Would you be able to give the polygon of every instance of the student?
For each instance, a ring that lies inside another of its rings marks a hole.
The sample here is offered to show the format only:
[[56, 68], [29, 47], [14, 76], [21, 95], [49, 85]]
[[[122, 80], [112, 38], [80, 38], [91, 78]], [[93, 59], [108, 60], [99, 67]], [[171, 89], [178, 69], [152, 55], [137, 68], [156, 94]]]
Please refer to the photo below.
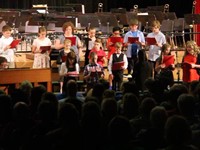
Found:
[[[164, 43], [161, 49], [161, 53], [160, 57], [157, 58], [155, 66], [155, 69], [158, 79], [164, 82], [165, 82], [165, 85], [163, 86], [172, 86], [174, 82], [173, 72], [172, 72], [175, 68], [174, 61], [174, 57], [175, 56], [171, 55], [171, 45], [167, 43], [165, 45]], [[166, 57], [166, 61], [165, 59]]]
[[9, 64], [8, 63], [6, 58], [1, 56], [0, 57], [0, 70], [2, 70], [7, 69]]
[[197, 71], [197, 69], [200, 69], [200, 64], [197, 64], [199, 60], [198, 56], [200, 53], [200, 51], [195, 41], [187, 41], [186, 45], [186, 49], [185, 54], [183, 58], [182, 64], [183, 74], [183, 82], [189, 83], [195, 80], [199, 80], [199, 75]]
[[102, 66], [105, 64], [106, 60], [106, 53], [105, 53], [103, 49], [102, 51], [102, 43], [101, 39], [96, 39], [95, 44], [94, 42], [94, 46], [90, 52], [91, 54], [91, 52], [95, 52], [97, 55], [98, 56], [97, 63], [101, 65]]
[[152, 77], [155, 77], [156, 76], [155, 67], [156, 61], [159, 56], [160, 56], [161, 52], [161, 47], [166, 43], [166, 39], [164, 34], [160, 31], [160, 26], [161, 26], [159, 21], [158, 20], [154, 20], [151, 25], [152, 30], [153, 31], [146, 36], [149, 37], [153, 37], [155, 38], [157, 43], [155, 44], [157, 45], [150, 45], [147, 43], [146, 43], [149, 48], [148, 59], [151, 64], [153, 69], [152, 72]]
[[65, 22], [62, 27], [64, 34], [59, 36], [58, 39], [55, 40], [55, 49], [61, 50], [60, 49], [64, 48], [64, 40], [68, 37], [74, 37], [76, 38], [75, 43], [75, 45], [72, 45], [72, 49], [73, 48], [75, 53], [78, 57], [77, 59], [79, 60], [81, 54], [81, 50], [82, 44], [78, 36], [74, 35], [74, 28], [75, 28], [73, 23], [71, 22]]
[[[124, 43], [126, 47], [127, 45], [127, 49], [126, 53], [128, 60], [128, 74], [130, 75], [133, 71], [135, 62], [137, 61], [137, 54], [140, 48], [141, 50], [142, 46], [145, 46], [145, 40], [143, 32], [139, 31], [138, 29], [138, 25], [139, 23], [137, 19], [133, 19], [129, 21], [131, 22], [129, 24], [130, 28], [130, 31], [127, 32], [124, 37]], [[129, 37], [138, 37], [138, 41], [137, 41], [134, 43], [130, 43], [129, 41]]]
[[83, 74], [84, 78], [85, 81], [86, 79], [87, 85], [87, 91], [89, 91], [94, 85], [94, 84], [98, 83], [100, 78], [104, 78], [104, 71], [103, 67], [99, 64], [98, 65], [97, 60], [98, 58], [97, 53], [93, 52], [91, 52], [89, 56], [89, 64], [85, 66]]
[[120, 34], [121, 30], [120, 27], [113, 27], [113, 31], [111, 36], [107, 39], [107, 48], [109, 52], [108, 53], [108, 60], [109, 60], [111, 55], [116, 52], [115, 47], [115, 43], [113, 43], [112, 39], [115, 38], [119, 38], [117, 42], [119, 42], [123, 43], [123, 36], [122, 38]]
[[88, 63], [89, 65], [89, 57], [88, 59], [89, 55], [89, 54], [91, 50], [94, 46], [94, 44], [96, 40], [96, 28], [92, 27], [90, 27], [88, 31], [88, 37], [85, 38], [86, 51], [85, 54], [85, 67]]
[[[71, 40], [69, 39], [65, 39], [64, 42], [64, 48], [63, 49], [59, 51], [59, 54], [57, 60], [57, 64], [62, 64], [60, 63], [65, 62], [67, 57], [68, 53], [72, 51], [73, 53], [74, 51], [73, 47], [72, 49]], [[77, 54], [76, 57], [78, 57]]]
[[6, 25], [2, 27], [2, 34], [3, 34], [1, 38], [0, 39], [0, 56], [5, 57], [9, 63], [9, 68], [13, 68], [15, 67], [14, 62], [14, 50], [10, 48], [10, 44], [12, 43], [13, 39], [13, 37], [11, 35], [11, 27], [7, 25]]
[[50, 39], [46, 37], [47, 32], [45, 26], [44, 28], [43, 26], [39, 28], [38, 37], [39, 38], [34, 39], [32, 46], [32, 51], [34, 55], [33, 69], [34, 68], [48, 68], [50, 67], [50, 63], [49, 59], [50, 61], [49, 55], [50, 51], [47, 51], [43, 53], [41, 47], [42, 46], [51, 46], [52, 44]]
[[[126, 55], [121, 52], [123, 45], [122, 47], [122, 43], [118, 42], [114, 44], [116, 45], [115, 46], [116, 52], [111, 55], [109, 61], [108, 65], [109, 75], [109, 83], [110, 89], [117, 90], [119, 90], [122, 82], [123, 80], [123, 73], [125, 69], [126, 69], [128, 65], [128, 61]], [[115, 68], [114, 67], [117, 63], [121, 63], [123, 64]]]
[[[67, 39], [65, 39], [64, 42], [64, 49], [62, 49], [59, 53], [57, 60], [58, 68], [60, 73], [61, 66], [60, 66], [61, 64], [66, 62], [68, 57], [68, 55], [70, 52], [74, 52], [74, 51], [71, 47], [71, 40]], [[62, 86], [63, 87], [64, 76], [60, 76], [60, 93], [62, 93], [62, 88], [63, 90]], [[77, 58], [79, 56], [76, 56], [76, 60]]]
[[72, 52], [72, 51], [68, 53], [67, 58], [65, 63], [64, 61], [61, 65], [60, 72], [59, 70], [59, 75], [62, 77], [63, 81], [60, 81], [64, 83], [60, 85], [62, 86], [61, 88], [61, 93], [67, 90], [65, 89], [68, 81], [71, 80], [77, 80], [77, 79], [79, 75], [79, 64], [77, 62], [76, 56], [74, 52]]

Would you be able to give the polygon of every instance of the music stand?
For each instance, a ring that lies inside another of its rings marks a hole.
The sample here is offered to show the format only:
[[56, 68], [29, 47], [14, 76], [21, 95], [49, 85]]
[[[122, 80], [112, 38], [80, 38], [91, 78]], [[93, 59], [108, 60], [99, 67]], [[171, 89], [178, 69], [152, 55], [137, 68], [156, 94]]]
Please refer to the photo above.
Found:
[[174, 12], [168, 12], [164, 13], [164, 19], [165, 19], [168, 20], [166, 19], [172, 20], [177, 19], [176, 13]]
[[121, 25], [124, 26], [128, 26], [128, 19], [126, 13], [114, 13], [115, 16], [118, 22], [119, 26]]
[[99, 19], [97, 15], [93, 13], [88, 13], [86, 14], [82, 15], [84, 14], [79, 14], [78, 17], [78, 21], [81, 25], [81, 27], [86, 27], [90, 28], [91, 27], [100, 28], [100, 23]]
[[184, 17], [187, 24], [192, 25], [196, 24], [200, 24], [200, 14], [184, 14]]
[[125, 15], [126, 11], [126, 8], [111, 8], [110, 12], [113, 13], [124, 13]]

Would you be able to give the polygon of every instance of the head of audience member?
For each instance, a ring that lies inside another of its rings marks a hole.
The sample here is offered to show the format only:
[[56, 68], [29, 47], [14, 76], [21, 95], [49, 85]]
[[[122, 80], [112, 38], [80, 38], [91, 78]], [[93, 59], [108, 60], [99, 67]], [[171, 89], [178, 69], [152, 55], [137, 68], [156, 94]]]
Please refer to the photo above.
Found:
[[123, 110], [123, 115], [127, 117], [128, 119], [132, 119], [138, 115], [139, 111], [139, 101], [137, 97], [138, 96], [136, 96], [132, 93], [126, 93], [123, 97], [123, 108], [122, 112]]
[[100, 39], [96, 39], [94, 43], [94, 45], [93, 49], [97, 51], [101, 50], [102, 48], [102, 40]]
[[69, 39], [65, 39], [64, 42], [64, 50], [66, 51], [70, 51], [72, 44], [71, 40]]
[[2, 32], [4, 37], [7, 38], [9, 38], [11, 36], [11, 32], [12, 28], [8, 25], [4, 25], [2, 28]]
[[61, 106], [58, 113], [58, 119], [61, 126], [61, 127], [66, 129], [70, 131], [71, 129], [75, 129], [73, 131], [80, 127], [79, 120], [79, 114], [76, 108], [73, 104], [69, 103], [63, 103], [63, 105], [61, 105]]
[[24, 81], [20, 84], [19, 90], [20, 89], [24, 92], [28, 99], [30, 98], [31, 92], [31, 91], [33, 87], [30, 81], [26, 80]]
[[195, 116], [195, 111], [194, 113], [195, 109], [195, 98], [191, 95], [187, 94], [183, 94], [179, 96], [177, 100], [178, 107], [180, 114], [184, 116], [185, 118], [190, 119], [194, 118]]
[[142, 117], [148, 120], [150, 119], [150, 113], [152, 109], [156, 106], [156, 102], [153, 98], [149, 97], [147, 97], [143, 99], [140, 106], [140, 112]]
[[113, 117], [117, 115], [118, 112], [117, 107], [117, 103], [115, 99], [111, 98], [107, 98], [103, 99], [101, 106], [101, 110], [106, 124], [107, 123], [113, 118]]
[[186, 44], [186, 54], [190, 54], [196, 56], [200, 53], [200, 50], [196, 42], [194, 41], [187, 41]]
[[7, 69], [9, 65], [8, 66], [8, 62], [6, 58], [1, 56], [0, 57], [0, 70], [2, 70]]
[[67, 90], [64, 92], [67, 92], [67, 96], [69, 97], [76, 98], [76, 94], [78, 89], [77, 84], [75, 80], [69, 80], [67, 83], [67, 85], [65, 85]]
[[167, 112], [164, 107], [160, 106], [156, 106], [151, 110], [150, 115], [150, 119], [151, 123], [154, 128], [163, 129], [164, 129], [165, 124], [167, 120], [168, 115]]
[[11, 97], [7, 95], [1, 94], [0, 97], [0, 125], [4, 125], [8, 123], [10, 120], [11, 122], [12, 113], [12, 109], [13, 111], [12, 106], [12, 101]]
[[98, 103], [101, 104], [103, 98], [103, 94], [105, 90], [105, 88], [103, 84], [102, 83], [98, 83], [94, 85], [93, 88], [92, 92], [92, 96], [96, 97], [98, 99]]
[[171, 46], [170, 44], [166, 43], [165, 45], [164, 43], [161, 49], [162, 55], [169, 55], [170, 54]]
[[89, 56], [89, 61], [91, 65], [96, 65], [97, 63], [97, 61], [98, 57], [96, 52], [91, 52]]
[[44, 26], [40, 26], [42, 27], [39, 27], [39, 32], [38, 30], [39, 38], [43, 39], [46, 38], [47, 31], [45, 27]]
[[139, 21], [136, 19], [131, 19], [129, 23], [129, 24], [131, 31], [135, 32], [136, 31], [138, 30]]
[[114, 143], [115, 145], [115, 146], [123, 144], [122, 145], [126, 144], [124, 143], [129, 143], [131, 139], [131, 126], [129, 121], [126, 117], [120, 116], [115, 116], [110, 122], [108, 126], [108, 131], [109, 137], [113, 145]]
[[125, 93], [132, 93], [136, 95], [138, 98], [139, 96], [139, 90], [137, 86], [134, 82], [124, 82], [122, 85], [121, 89], [124, 96]]
[[41, 101], [48, 101], [54, 105], [56, 107], [58, 107], [58, 102], [57, 98], [55, 94], [51, 92], [45, 92], [42, 96]]
[[161, 32], [160, 31], [161, 24], [160, 23], [158, 20], [154, 20], [153, 22], [152, 20], [151, 26], [152, 32], [157, 33]]
[[112, 34], [112, 36], [116, 37], [120, 37], [121, 31], [120, 27], [116, 26], [118, 27], [113, 27]]
[[90, 27], [88, 31], [88, 34], [89, 38], [94, 38], [96, 35], [96, 28], [94, 27]]
[[40, 119], [45, 122], [53, 122], [57, 120], [58, 105], [55, 105], [55, 103], [50, 101], [51, 100], [42, 100], [39, 104], [38, 108], [38, 112], [39, 118]]
[[121, 54], [122, 49], [123, 45], [121, 42], [116, 42], [115, 45], [116, 53]]
[[72, 36], [74, 32], [74, 28], [75, 28], [73, 23], [69, 21], [70, 22], [65, 22], [62, 27], [62, 29], [64, 33], [65, 36]]
[[106, 98], [114, 98], [115, 100], [115, 91], [114, 90], [106, 89], [103, 94], [103, 99]]
[[[178, 116], [179, 115], [175, 115], [168, 118], [166, 123], [165, 126], [165, 136], [169, 146], [175, 147], [177, 146], [181, 146], [189, 144], [190, 139], [191, 141], [192, 136], [192, 132], [189, 125], [184, 117]], [[179, 149], [178, 147], [177, 149]]]

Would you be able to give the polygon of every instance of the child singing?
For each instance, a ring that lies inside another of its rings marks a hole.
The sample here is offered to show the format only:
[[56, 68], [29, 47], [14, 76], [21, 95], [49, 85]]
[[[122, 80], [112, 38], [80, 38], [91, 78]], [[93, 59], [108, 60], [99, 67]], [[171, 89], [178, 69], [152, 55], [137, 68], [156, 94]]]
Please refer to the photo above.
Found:
[[77, 63], [77, 59], [75, 53], [71, 51], [71, 52], [68, 53], [67, 58], [65, 63], [64, 61], [61, 65], [61, 67], [59, 73], [60, 76], [63, 77], [63, 86], [61, 88], [61, 92], [67, 91], [66, 90], [66, 86], [68, 81], [71, 80], [76, 80], [79, 75], [79, 64]]
[[50, 60], [49, 62], [50, 58], [49, 57], [50, 49], [44, 52], [42, 52], [41, 46], [51, 46], [52, 44], [50, 39], [46, 37], [47, 32], [45, 26], [44, 28], [43, 26], [39, 28], [38, 37], [39, 38], [34, 39], [32, 46], [32, 51], [34, 55], [33, 69], [34, 68], [49, 68], [50, 66]]
[[121, 84], [123, 80], [123, 73], [126, 68], [127, 68], [128, 64], [127, 56], [121, 52], [123, 45], [122, 47], [122, 43], [118, 42], [116, 44], [115, 42], [115, 46], [116, 52], [113, 54], [112, 54], [109, 60], [108, 66], [109, 74], [109, 83], [110, 89], [117, 90], [119, 90]]

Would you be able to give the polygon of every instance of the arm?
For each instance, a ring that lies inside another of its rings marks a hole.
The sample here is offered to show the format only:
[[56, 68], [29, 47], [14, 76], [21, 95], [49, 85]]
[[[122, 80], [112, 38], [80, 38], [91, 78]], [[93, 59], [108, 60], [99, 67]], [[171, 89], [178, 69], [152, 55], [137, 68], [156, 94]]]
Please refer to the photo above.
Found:
[[59, 50], [60, 49], [64, 48], [64, 44], [61, 44], [61, 40], [60, 39], [56, 39], [55, 42], [55, 49]]
[[128, 65], [128, 60], [126, 55], [124, 53], [123, 61], [124, 59], [124, 69], [127, 69]]
[[109, 74], [112, 74], [112, 65], [113, 59], [113, 55], [111, 55], [108, 63], [108, 68]]

